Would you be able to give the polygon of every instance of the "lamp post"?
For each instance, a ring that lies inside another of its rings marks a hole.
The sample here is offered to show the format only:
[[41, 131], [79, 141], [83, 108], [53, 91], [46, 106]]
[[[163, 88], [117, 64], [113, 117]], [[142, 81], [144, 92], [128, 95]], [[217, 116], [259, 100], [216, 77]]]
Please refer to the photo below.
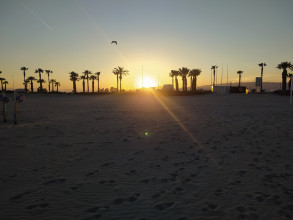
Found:
[[259, 63], [261, 64], [257, 64], [261, 67], [261, 91], [260, 89], [261, 93], [262, 93], [263, 88], [262, 90], [263, 80], [263, 67], [266, 66], [266, 63]]

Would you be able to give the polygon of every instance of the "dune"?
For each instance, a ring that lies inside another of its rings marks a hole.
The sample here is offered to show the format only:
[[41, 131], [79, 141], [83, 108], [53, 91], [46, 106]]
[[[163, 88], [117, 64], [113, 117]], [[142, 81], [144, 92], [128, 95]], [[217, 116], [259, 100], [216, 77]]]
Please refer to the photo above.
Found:
[[35, 95], [27, 95], [25, 102], [18, 105], [18, 125], [13, 125], [10, 107], [8, 105], [8, 123], [0, 122], [0, 207], [1, 219], [179, 219], [293, 219], [293, 147], [293, 119], [292, 115], [293, 107], [289, 105], [289, 98], [272, 94], [256, 95], [235, 94], [226, 96], [206, 95], [202, 96], [158, 97], [150, 95], [122, 95], [100, 96], [64, 95]]

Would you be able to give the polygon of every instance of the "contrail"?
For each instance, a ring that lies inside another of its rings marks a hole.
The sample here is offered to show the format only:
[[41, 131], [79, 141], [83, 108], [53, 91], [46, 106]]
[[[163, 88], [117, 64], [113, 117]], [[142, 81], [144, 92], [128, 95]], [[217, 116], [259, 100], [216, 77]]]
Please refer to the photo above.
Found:
[[19, 3], [31, 14], [38, 20], [47, 28], [51, 31], [53, 31], [53, 29], [44, 21], [37, 15], [26, 5], [25, 4], [25, 3], [20, 0], [19, 1]]

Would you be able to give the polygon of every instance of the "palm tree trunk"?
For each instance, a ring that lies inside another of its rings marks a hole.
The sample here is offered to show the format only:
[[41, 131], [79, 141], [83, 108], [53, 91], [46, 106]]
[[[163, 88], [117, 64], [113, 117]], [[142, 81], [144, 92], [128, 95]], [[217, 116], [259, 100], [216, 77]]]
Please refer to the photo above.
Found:
[[241, 74], [239, 74], [239, 88], [240, 86], [241, 78]]
[[287, 69], [283, 70], [282, 75], [282, 91], [286, 91], [286, 82], [287, 74], [287, 70], [285, 70]]
[[39, 75], [40, 85], [40, 91], [42, 94], [42, 86], [41, 75], [39, 71]]
[[34, 92], [33, 85], [33, 81], [31, 79], [31, 92], [33, 93]]
[[77, 81], [73, 80], [73, 93], [76, 93], [76, 82]]
[[89, 94], [89, 79], [87, 75], [87, 91]]
[[179, 89], [177, 75], [175, 78], [176, 90], [177, 93]]
[[94, 93], [94, 80], [92, 80], [92, 93]]
[[121, 84], [122, 76], [121, 73], [119, 78], [120, 80], [120, 93], [121, 91]]
[[118, 91], [118, 73], [117, 75], [117, 93]]
[[172, 86], [174, 92], [174, 76], [172, 76]]
[[197, 76], [194, 76], [194, 81], [193, 79], [194, 83], [194, 91], [196, 91], [197, 83]]
[[83, 78], [83, 93], [85, 93], [85, 80]]
[[25, 82], [25, 70], [24, 72], [23, 75], [24, 73], [24, 78], [25, 88], [25, 92], [27, 92], [27, 84]]
[[50, 93], [50, 86], [49, 73], [48, 75], [48, 87]]
[[99, 75], [98, 77], [98, 93], [99, 91]]

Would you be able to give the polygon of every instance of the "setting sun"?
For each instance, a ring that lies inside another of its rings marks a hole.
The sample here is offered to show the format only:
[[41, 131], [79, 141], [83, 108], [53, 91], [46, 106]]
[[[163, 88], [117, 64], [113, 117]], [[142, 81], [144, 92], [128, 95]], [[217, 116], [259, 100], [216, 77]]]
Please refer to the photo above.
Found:
[[147, 77], [144, 77], [143, 79], [143, 83], [141, 79], [140, 80], [138, 84], [139, 84], [139, 88], [145, 87], [143, 88], [157, 87], [157, 82], [151, 78]]

